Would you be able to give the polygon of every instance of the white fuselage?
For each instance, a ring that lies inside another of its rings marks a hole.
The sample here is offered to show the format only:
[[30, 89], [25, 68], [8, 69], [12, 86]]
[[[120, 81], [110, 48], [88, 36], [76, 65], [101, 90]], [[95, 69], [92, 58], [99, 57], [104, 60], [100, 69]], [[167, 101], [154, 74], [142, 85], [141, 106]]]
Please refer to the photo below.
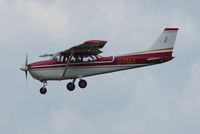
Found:
[[[60, 80], [69, 79], [80, 78], [95, 75], [107, 73], [123, 70], [130, 69], [143, 66], [145, 66], [148, 64], [136, 64], [118, 65], [99, 65], [93, 66], [89, 64], [87, 65], [89, 66], [73, 66], [73, 64], [72, 62], [72, 66], [70, 66], [68, 67], [66, 72], [64, 76], [62, 76], [63, 73], [65, 69], [65, 67], [59, 67], [63, 64], [60, 64], [54, 65], [55, 67], [47, 68], [42, 68], [30, 69], [29, 71], [30, 73], [33, 77], [34, 78], [41, 81], [42, 80]], [[74, 64], [76, 64], [75, 62]], [[59, 66], [57, 67], [55, 66]]]

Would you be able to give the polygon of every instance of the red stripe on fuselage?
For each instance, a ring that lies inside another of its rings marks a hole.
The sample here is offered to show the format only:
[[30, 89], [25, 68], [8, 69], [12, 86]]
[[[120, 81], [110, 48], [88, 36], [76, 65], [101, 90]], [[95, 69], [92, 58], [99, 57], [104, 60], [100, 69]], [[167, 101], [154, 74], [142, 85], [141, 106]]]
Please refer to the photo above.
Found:
[[[113, 61], [111, 58], [106, 59], [105, 57], [106, 60], [98, 60], [89, 62], [75, 63], [71, 63], [70, 62], [69, 67], [85, 67], [89, 66], [89, 67], [93, 66], [97, 66], [114, 65], [120, 65], [137, 64], [148, 64], [152, 63], [146, 59], [153, 58], [159, 58], [157, 57], [164, 58], [172, 58], [172, 52], [160, 52], [158, 53], [139, 54], [135, 54], [123, 56], [115, 56]], [[42, 61], [33, 63], [29, 65], [30, 67], [30, 69], [47, 68], [54, 68], [61, 67], [65, 67], [66, 62], [58, 62], [54, 60], [45, 60], [47, 61]], [[158, 63], [160, 63], [159, 61]]]
[[165, 57], [163, 58], [167, 57], [171, 57], [172, 56], [172, 52], [171, 51], [169, 52], [165, 52], [151, 53], [137, 54], [138, 53], [134, 54], [127, 55], [121, 56], [116, 56], [116, 58], [125, 57], [141, 58], [146, 58], [161, 57]]

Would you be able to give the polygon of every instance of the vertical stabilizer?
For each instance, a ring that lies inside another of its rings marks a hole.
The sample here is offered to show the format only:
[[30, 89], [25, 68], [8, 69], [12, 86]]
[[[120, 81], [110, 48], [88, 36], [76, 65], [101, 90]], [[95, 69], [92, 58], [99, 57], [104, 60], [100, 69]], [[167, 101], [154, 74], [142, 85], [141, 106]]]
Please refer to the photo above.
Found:
[[163, 32], [162, 33], [155, 42], [150, 48], [149, 50], [162, 50], [169, 49], [173, 50], [177, 34], [178, 30], [178, 28], [165, 28]]

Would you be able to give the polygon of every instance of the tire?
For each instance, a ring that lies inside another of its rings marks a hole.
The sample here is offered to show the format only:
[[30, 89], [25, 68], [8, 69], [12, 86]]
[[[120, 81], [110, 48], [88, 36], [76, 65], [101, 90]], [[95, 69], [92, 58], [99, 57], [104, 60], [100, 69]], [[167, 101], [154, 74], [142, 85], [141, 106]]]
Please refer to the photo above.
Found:
[[86, 88], [87, 84], [88, 83], [84, 80], [80, 80], [78, 84], [80, 88]]
[[75, 88], [75, 84], [71, 82], [70, 81], [67, 85], [67, 89], [70, 91], [73, 91]]
[[45, 87], [41, 87], [43, 88], [40, 88], [40, 93], [44, 95], [45, 93], [46, 95], [47, 89]]

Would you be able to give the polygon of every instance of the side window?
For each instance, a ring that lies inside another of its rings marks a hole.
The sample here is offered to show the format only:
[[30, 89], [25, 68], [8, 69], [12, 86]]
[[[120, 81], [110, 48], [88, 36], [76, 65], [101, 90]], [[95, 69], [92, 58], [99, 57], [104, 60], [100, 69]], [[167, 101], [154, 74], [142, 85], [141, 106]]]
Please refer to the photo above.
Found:
[[67, 62], [67, 57], [66, 56], [62, 56], [61, 58], [61, 62]]
[[83, 62], [90, 62], [94, 60], [90, 57], [83, 57]]
[[60, 61], [63, 62], [64, 62], [64, 56], [61, 56]]
[[64, 56], [64, 62], [67, 62], [68, 60], [68, 58]]
[[70, 62], [75, 62], [75, 58], [73, 57], [72, 57]]

